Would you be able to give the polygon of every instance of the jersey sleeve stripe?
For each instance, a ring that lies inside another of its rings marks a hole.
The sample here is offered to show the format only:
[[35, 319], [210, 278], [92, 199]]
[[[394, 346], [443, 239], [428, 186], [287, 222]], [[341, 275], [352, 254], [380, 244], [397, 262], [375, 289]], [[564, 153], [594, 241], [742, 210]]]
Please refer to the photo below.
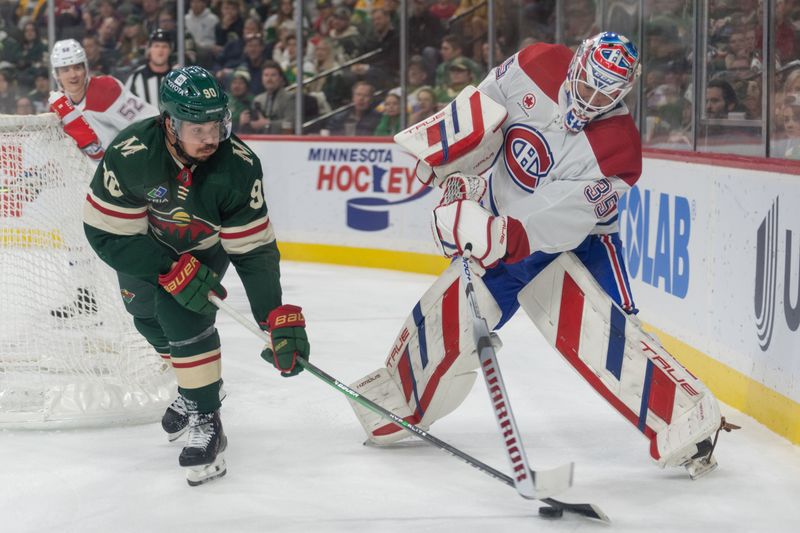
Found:
[[[244, 254], [260, 246], [268, 244], [275, 240], [275, 235], [272, 227], [268, 219], [260, 219], [258, 224], [245, 226], [246, 229], [239, 228], [228, 228], [220, 233], [221, 242], [224, 249], [228, 254]], [[235, 229], [240, 231], [229, 231]]]
[[135, 217], [125, 216], [115, 216], [107, 209], [92, 201], [91, 196], [87, 195], [87, 200], [84, 204], [83, 217], [84, 223], [99, 230], [116, 235], [128, 235], [146, 234], [148, 227], [145, 212], [140, 216]]
[[87, 201], [96, 209], [106, 215], [121, 218], [130, 219], [145, 218], [147, 215], [147, 207], [128, 208], [114, 205], [102, 200], [90, 192], [87, 196]]
[[262, 217], [246, 225], [234, 227], [223, 227], [220, 232], [220, 238], [225, 239], [234, 239], [244, 237], [263, 230], [269, 225], [269, 217]]

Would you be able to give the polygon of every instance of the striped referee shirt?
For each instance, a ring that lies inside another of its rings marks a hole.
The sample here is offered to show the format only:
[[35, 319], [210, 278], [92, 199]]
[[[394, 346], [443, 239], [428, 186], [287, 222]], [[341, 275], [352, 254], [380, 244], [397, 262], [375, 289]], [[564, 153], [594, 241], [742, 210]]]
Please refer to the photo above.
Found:
[[134, 94], [156, 107], [159, 105], [159, 89], [162, 81], [171, 70], [168, 70], [162, 73], [155, 73], [150, 69], [149, 64], [145, 63], [132, 71], [124, 86]]

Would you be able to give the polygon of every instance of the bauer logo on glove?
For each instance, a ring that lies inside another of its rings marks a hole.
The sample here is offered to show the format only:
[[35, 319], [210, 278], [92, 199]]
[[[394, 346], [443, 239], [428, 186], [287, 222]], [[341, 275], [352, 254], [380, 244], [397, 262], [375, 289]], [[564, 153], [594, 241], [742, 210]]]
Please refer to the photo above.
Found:
[[301, 357], [307, 360], [310, 354], [310, 348], [305, 329], [305, 321], [301, 307], [292, 305], [281, 305], [270, 312], [267, 321], [260, 323], [261, 328], [269, 331], [271, 343], [267, 344], [261, 354], [262, 358], [277, 368], [283, 377], [290, 377], [299, 374], [303, 369], [302, 364], [298, 364], [297, 358]]

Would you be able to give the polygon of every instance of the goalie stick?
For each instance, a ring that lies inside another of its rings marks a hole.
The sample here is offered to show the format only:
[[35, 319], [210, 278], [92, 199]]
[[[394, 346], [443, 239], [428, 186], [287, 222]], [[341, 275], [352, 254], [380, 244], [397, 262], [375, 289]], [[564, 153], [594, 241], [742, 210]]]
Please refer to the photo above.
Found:
[[462, 265], [460, 275], [473, 323], [473, 333], [482, 371], [491, 400], [494, 414], [502, 437], [512, 471], [515, 489], [524, 497], [531, 499], [540, 499], [568, 489], [572, 485], [574, 468], [574, 463], [570, 462], [552, 469], [535, 471], [531, 469], [523, 445], [522, 438], [514, 418], [500, 369], [498, 364], [494, 347], [491, 342], [489, 328], [479, 309], [472, 280], [472, 274], [469, 264], [472, 247], [468, 242], [461, 257]]
[[[361, 395], [350, 387], [331, 376], [305, 359], [298, 356], [297, 360], [306, 370], [338, 391], [384, 418], [394, 423], [416, 436], [470, 465], [482, 472], [513, 488], [516, 487], [514, 479], [439, 439]], [[598, 507], [592, 504], [576, 504], [564, 502], [547, 497], [528, 499], [538, 499], [549, 507], [540, 508], [540, 514], [547, 516], [557, 516], [564, 511], [599, 520], [605, 522], [611, 522], [606, 514]], [[269, 334], [211, 292], [208, 299], [217, 307], [265, 342], [270, 342]], [[557, 513], [543, 513], [542, 509], [552, 510]]]

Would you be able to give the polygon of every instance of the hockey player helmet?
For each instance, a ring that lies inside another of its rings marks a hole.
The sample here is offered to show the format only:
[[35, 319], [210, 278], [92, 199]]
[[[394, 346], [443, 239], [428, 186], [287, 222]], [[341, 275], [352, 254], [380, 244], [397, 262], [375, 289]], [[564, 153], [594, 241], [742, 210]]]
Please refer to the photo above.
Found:
[[641, 70], [638, 51], [634, 44], [624, 36], [609, 32], [603, 32], [583, 41], [576, 51], [570, 64], [560, 97], [565, 126], [571, 131], [579, 132], [594, 118], [615, 108], [630, 91]]
[[86, 70], [88, 83], [89, 71], [89, 66], [87, 57], [84, 48], [74, 39], [58, 40], [54, 45], [50, 57], [53, 78], [59, 83], [57, 73], [57, 68], [65, 67], [77, 64], [83, 64]]
[[[206, 135], [212, 130], [217, 136], [216, 140], [220, 142], [229, 138], [231, 133], [231, 114], [228, 108], [228, 96], [210, 72], [200, 66], [188, 66], [175, 69], [168, 73], [161, 84], [159, 109], [163, 117], [170, 117], [171, 132], [180, 140], [197, 143], [202, 141], [201, 137]], [[216, 122], [216, 126], [211, 130], [192, 127], [190, 125], [207, 125]]]

